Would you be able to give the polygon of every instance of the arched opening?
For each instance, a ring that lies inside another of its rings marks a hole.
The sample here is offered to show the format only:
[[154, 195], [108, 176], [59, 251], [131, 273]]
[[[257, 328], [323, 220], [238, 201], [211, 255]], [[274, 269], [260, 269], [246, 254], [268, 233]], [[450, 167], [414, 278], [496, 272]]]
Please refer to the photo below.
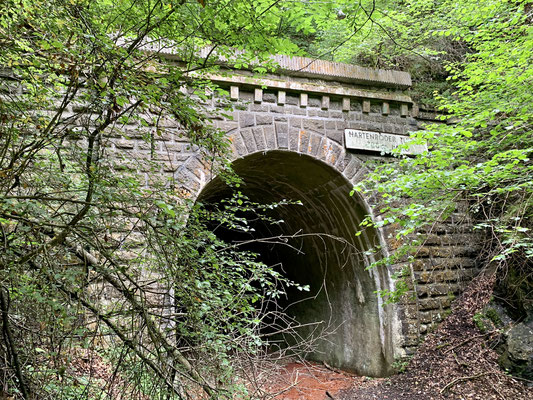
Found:
[[[341, 174], [330, 166], [309, 156], [286, 151], [272, 151], [264, 153], [256, 153], [237, 160], [233, 164], [233, 168], [244, 181], [239, 190], [253, 201], [262, 203], [275, 202], [284, 199], [301, 201], [303, 205], [291, 205], [277, 208], [275, 217], [284, 220], [283, 225], [273, 226], [262, 223], [256, 223], [250, 237], [259, 238], [299, 233], [304, 235], [288, 240], [292, 247], [267, 243], [256, 244], [253, 250], [260, 253], [264, 262], [270, 265], [277, 265], [291, 279], [310, 288], [310, 292], [288, 291], [287, 312], [303, 325], [320, 322], [329, 328], [328, 336], [318, 341], [316, 350], [308, 355], [309, 359], [326, 362], [333, 366], [372, 376], [382, 376], [390, 373], [390, 365], [393, 360], [389, 323], [375, 291], [382, 288], [386, 277], [383, 272], [365, 269], [372, 260], [373, 255], [364, 253], [379, 242], [376, 232], [367, 230], [365, 234], [355, 236], [359, 223], [367, 213], [362, 203], [355, 197], [348, 196], [352, 186]], [[217, 203], [231, 195], [231, 191], [222, 180], [214, 178], [201, 192], [197, 200], [205, 204]], [[229, 241], [246, 239], [228, 231], [216, 233]], [[311, 333], [315, 326], [311, 325], [300, 332], [304, 337]]]

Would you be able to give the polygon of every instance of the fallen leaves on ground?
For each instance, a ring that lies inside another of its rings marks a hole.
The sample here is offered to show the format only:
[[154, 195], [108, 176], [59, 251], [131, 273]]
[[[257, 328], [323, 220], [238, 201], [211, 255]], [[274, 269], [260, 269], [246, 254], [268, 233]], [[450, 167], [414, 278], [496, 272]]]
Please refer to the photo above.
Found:
[[469, 400], [508, 400], [533, 399], [533, 388], [527, 386], [522, 382], [504, 373], [497, 363], [498, 355], [490, 346], [491, 341], [498, 333], [493, 331], [483, 335], [473, 323], [473, 316], [489, 302], [492, 295], [495, 276], [481, 276], [474, 279], [462, 296], [453, 306], [452, 313], [438, 328], [434, 333], [429, 334], [409, 364], [406, 372], [395, 376], [372, 387], [361, 387], [356, 385], [339, 393], [338, 400], [402, 399], [417, 400], [442, 400], [446, 399]]

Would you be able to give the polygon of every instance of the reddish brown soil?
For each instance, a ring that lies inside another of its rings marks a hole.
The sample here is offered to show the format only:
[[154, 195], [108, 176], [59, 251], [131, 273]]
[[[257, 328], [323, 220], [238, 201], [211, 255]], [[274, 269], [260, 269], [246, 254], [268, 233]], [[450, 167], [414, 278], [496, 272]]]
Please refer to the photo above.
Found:
[[279, 400], [319, 400], [335, 398], [341, 390], [350, 388], [361, 384], [366, 378], [354, 375], [345, 372], [329, 369], [323, 365], [309, 362], [301, 363], [292, 362], [284, 366], [278, 375], [273, 379], [274, 383], [265, 390], [270, 393], [282, 392], [273, 398]]

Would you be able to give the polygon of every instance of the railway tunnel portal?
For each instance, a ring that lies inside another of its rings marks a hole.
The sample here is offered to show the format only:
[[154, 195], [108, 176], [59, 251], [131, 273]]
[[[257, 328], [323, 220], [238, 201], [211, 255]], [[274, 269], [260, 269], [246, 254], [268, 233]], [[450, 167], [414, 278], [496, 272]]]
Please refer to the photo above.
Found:
[[[242, 191], [253, 201], [270, 202], [285, 198], [302, 201], [303, 206], [287, 206], [277, 217], [284, 220], [283, 229], [277, 231], [264, 224], [256, 226], [256, 236], [263, 237], [274, 234], [293, 235], [296, 231], [313, 236], [294, 239], [293, 246], [302, 251], [298, 255], [282, 247], [257, 249], [268, 263], [280, 265], [293, 280], [310, 285], [313, 301], [301, 301], [302, 293], [290, 293], [290, 302], [297, 302], [287, 310], [301, 323], [324, 321], [331, 333], [309, 357], [370, 376], [382, 376], [390, 373], [395, 359], [412, 354], [425, 333], [447, 314], [451, 302], [476, 272], [474, 237], [467, 215], [459, 210], [446, 222], [435, 225], [431, 231], [415, 232], [425, 240], [413, 259], [371, 270], [365, 269], [374, 258], [389, 255], [398, 245], [394, 228], [390, 226], [355, 236], [360, 221], [366, 214], [379, 221], [380, 201], [378, 197], [365, 198], [349, 195], [353, 186], [368, 175], [367, 161], [381, 161], [392, 147], [405, 142], [420, 124], [438, 119], [413, 102], [406, 90], [412, 83], [406, 72], [377, 70], [296, 57], [273, 56], [280, 68], [275, 72], [257, 77], [251, 71], [227, 70], [208, 78], [228, 92], [223, 99], [215, 92], [198, 99], [204, 108], [213, 111], [213, 126], [226, 133], [231, 149], [233, 167], [243, 179]], [[165, 172], [190, 198], [203, 202], [217, 202], [229, 196], [228, 190], [216, 176], [198, 149], [186, 142], [176, 126], [175, 133], [163, 137], [155, 147], [159, 157], [169, 158], [169, 169]], [[410, 275], [409, 291], [400, 304], [383, 306], [377, 290], [394, 290], [393, 275], [402, 269]], [[232, 110], [222, 115], [217, 112], [229, 102], [233, 104]], [[377, 244], [381, 252], [372, 255], [368, 250]], [[230, 235], [227, 240], [240, 240]]]

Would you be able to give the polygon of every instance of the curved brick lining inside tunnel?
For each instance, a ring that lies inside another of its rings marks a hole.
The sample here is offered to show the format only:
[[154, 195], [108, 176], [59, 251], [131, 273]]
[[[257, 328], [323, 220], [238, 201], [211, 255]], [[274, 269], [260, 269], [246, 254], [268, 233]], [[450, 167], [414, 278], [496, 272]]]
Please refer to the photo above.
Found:
[[[280, 226], [270, 226], [263, 223], [254, 223], [254, 233], [247, 237], [227, 231], [218, 233], [227, 240], [239, 240], [274, 236], [280, 234], [290, 235], [299, 232], [304, 234], [321, 233], [338, 237], [346, 243], [324, 236], [312, 236], [290, 239], [289, 243], [300, 252], [283, 245], [257, 244], [252, 248], [261, 254], [264, 261], [279, 268], [291, 279], [310, 286], [310, 293], [293, 290], [288, 292], [288, 303], [295, 303], [287, 308], [287, 312], [302, 324], [321, 322], [320, 327], [326, 327], [328, 335], [325, 339], [317, 341], [317, 349], [308, 355], [309, 359], [326, 362], [333, 366], [372, 376], [382, 376], [389, 373], [394, 351], [391, 344], [394, 342], [386, 313], [392, 310], [381, 306], [375, 291], [382, 288], [387, 278], [386, 271], [364, 270], [372, 259], [363, 252], [379, 242], [376, 232], [370, 231], [355, 237], [358, 224], [367, 212], [356, 198], [348, 196], [352, 185], [336, 170], [324, 163], [308, 156], [284, 151], [272, 151], [265, 153], [256, 153], [235, 161], [233, 167], [243, 179], [243, 184], [238, 188], [254, 202], [274, 202], [282, 199], [301, 200], [303, 206], [293, 205], [277, 208], [273, 216], [286, 221]], [[206, 185], [197, 200], [203, 203], [216, 203], [231, 195], [230, 189], [217, 177]], [[299, 330], [302, 337], [312, 336], [315, 325]]]

